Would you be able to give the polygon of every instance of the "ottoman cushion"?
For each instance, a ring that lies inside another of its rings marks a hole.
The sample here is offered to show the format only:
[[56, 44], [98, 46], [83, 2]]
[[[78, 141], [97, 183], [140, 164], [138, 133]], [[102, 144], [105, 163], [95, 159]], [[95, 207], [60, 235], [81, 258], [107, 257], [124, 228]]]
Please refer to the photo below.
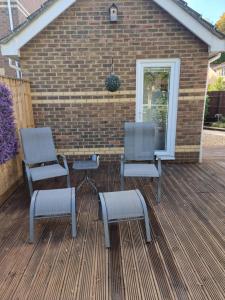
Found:
[[35, 217], [56, 215], [71, 214], [71, 207], [72, 189], [70, 188], [66, 188], [64, 189], [60, 189], [44, 190], [38, 191], [36, 198], [35, 204], [34, 215]]
[[143, 209], [139, 196], [136, 191], [137, 190], [132, 190], [128, 191], [123, 191], [115, 192], [103, 193], [103, 196], [105, 201], [107, 212], [108, 217], [108, 221], [112, 220], [116, 220], [134, 218], [143, 217], [144, 215]]

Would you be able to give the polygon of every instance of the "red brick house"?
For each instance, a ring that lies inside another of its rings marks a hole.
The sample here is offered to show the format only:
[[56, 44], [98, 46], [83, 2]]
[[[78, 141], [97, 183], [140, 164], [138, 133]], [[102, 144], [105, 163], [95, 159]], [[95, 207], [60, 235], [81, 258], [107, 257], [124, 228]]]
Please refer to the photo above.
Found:
[[[31, 84], [33, 107], [36, 126], [52, 126], [58, 150], [68, 156], [77, 156], [94, 153], [104, 154], [105, 158], [112, 159], [122, 152], [123, 142], [123, 125], [125, 121], [140, 121], [153, 120], [158, 126], [158, 151], [164, 159], [174, 159], [187, 162], [198, 162], [201, 156], [201, 138], [208, 65], [208, 59], [225, 50], [225, 37], [189, 7], [181, 0], [139, 0], [115, 1], [118, 11], [118, 22], [111, 22], [109, 16], [109, 8], [114, 2], [103, 0], [94, 1], [80, 0], [49, 0], [21, 26], [15, 29], [13, 33], [1, 40], [2, 55], [13, 58], [20, 58], [24, 78], [29, 79]], [[121, 86], [118, 92], [108, 92], [105, 87], [105, 78], [110, 74], [112, 58], [114, 62], [114, 72], [120, 77]]]
[[[4, 37], [6, 35], [12, 30], [25, 21], [27, 17], [40, 7], [44, 0], [0, 0], [0, 37]], [[16, 65], [14, 61], [9, 61], [7, 58], [0, 55], [0, 75], [5, 75], [9, 76], [14, 77], [16, 76], [16, 72], [15, 67]]]

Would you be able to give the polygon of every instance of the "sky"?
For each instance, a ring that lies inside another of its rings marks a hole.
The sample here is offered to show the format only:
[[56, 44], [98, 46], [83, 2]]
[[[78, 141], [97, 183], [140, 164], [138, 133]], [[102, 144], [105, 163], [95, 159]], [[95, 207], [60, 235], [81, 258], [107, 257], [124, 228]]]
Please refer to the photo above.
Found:
[[225, 11], [225, 0], [186, 0], [186, 1], [191, 8], [192, 8], [202, 15], [205, 19], [213, 24], [217, 23], [216, 22]]

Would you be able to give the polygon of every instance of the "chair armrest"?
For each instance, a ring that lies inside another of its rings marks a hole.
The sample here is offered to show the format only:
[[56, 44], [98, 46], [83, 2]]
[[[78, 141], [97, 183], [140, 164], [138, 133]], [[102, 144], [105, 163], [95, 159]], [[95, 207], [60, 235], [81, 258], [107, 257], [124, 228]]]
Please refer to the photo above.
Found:
[[97, 154], [97, 165], [99, 168], [100, 162], [100, 155]]
[[160, 177], [162, 174], [162, 170], [161, 157], [157, 155], [156, 154], [157, 162], [157, 167], [159, 174]]
[[97, 167], [98, 168], [100, 164], [100, 155], [98, 154], [93, 154], [90, 158], [92, 161], [96, 161]]
[[59, 154], [57, 156], [58, 160], [60, 157], [63, 161], [63, 162], [65, 169], [69, 171], [68, 165], [65, 155]]
[[120, 170], [120, 175], [123, 176], [124, 176], [124, 168], [125, 158], [124, 154], [121, 155]]

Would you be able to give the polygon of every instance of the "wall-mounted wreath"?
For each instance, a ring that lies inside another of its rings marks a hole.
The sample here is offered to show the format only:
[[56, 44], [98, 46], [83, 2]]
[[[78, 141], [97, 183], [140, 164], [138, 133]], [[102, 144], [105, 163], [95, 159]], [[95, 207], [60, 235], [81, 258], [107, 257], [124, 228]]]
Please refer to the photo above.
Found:
[[105, 84], [106, 89], [111, 92], [115, 92], [120, 88], [121, 84], [120, 77], [115, 74], [114, 73], [114, 63], [112, 58], [111, 70], [111, 74], [106, 77]]
[[2, 164], [11, 159], [17, 154], [18, 150], [18, 141], [16, 137], [16, 130], [13, 109], [13, 105], [12, 96], [10, 91], [4, 84], [0, 83], [0, 164]]
[[120, 88], [121, 84], [120, 79], [117, 75], [113, 74], [111, 74], [106, 78], [105, 83], [106, 89], [111, 92], [115, 92], [116, 91]]

